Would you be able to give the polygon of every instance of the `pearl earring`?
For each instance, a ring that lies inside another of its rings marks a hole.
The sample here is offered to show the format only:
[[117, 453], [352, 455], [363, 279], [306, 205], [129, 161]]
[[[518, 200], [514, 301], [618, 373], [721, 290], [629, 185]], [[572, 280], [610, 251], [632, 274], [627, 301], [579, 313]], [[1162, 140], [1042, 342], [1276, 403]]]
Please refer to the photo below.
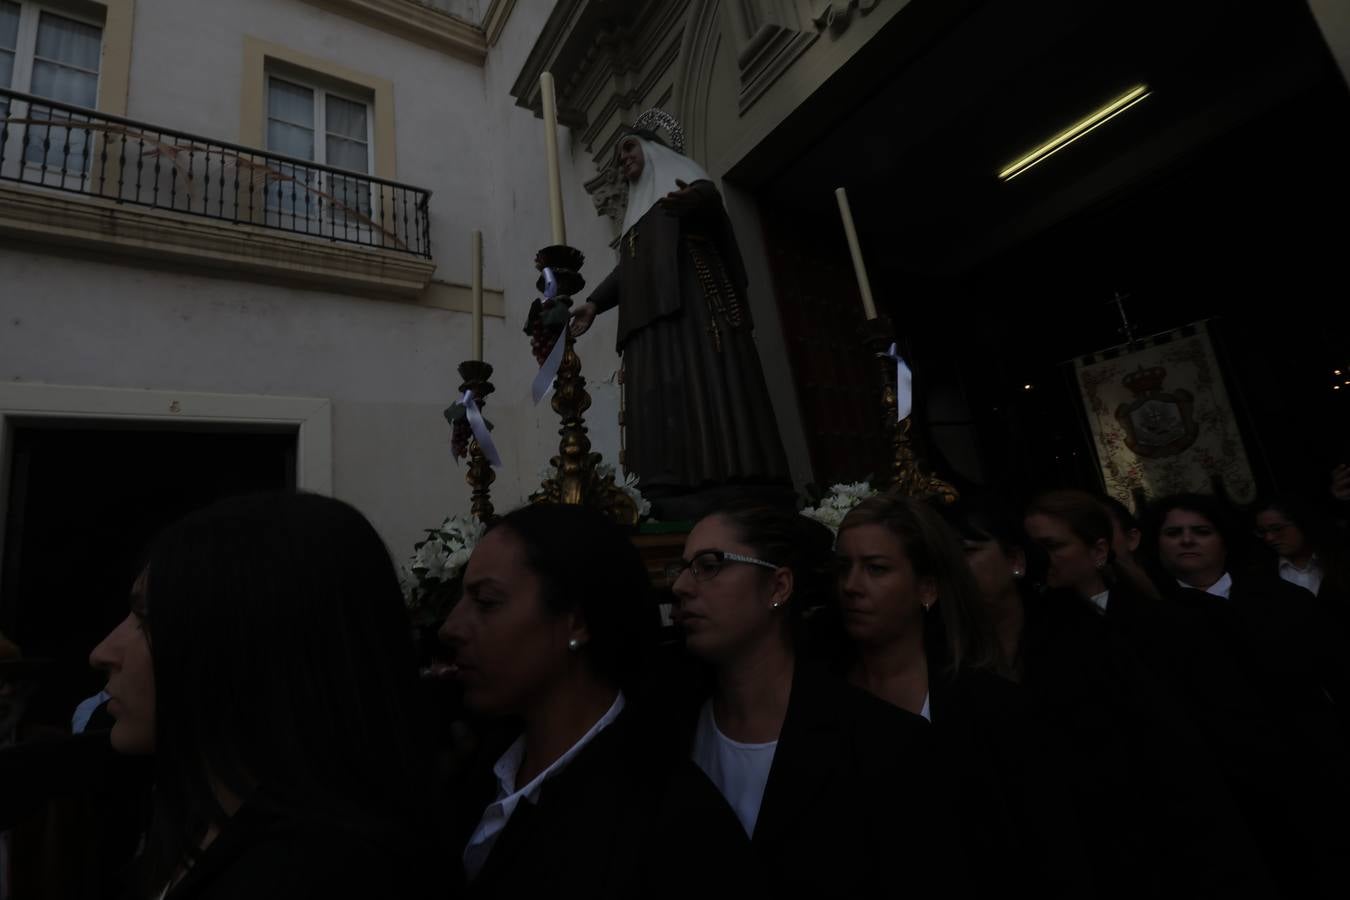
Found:
[[580, 640], [573, 638], [568, 641], [568, 649], [573, 652], [579, 651], [581, 645]]
[[1024, 573], [1020, 568], [1014, 568], [1012, 571], [1012, 576], [1015, 578], [1021, 578]]

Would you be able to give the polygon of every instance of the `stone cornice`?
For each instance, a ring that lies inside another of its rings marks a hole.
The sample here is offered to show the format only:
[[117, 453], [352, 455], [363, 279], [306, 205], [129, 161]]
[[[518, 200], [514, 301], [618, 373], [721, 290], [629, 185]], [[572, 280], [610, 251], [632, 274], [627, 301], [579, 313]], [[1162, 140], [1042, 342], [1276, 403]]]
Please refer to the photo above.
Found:
[[[488, 34], [483, 28], [440, 11], [409, 0], [305, 0], [310, 4], [318, 6], [481, 66], [485, 63], [489, 43]], [[487, 17], [499, 35], [515, 0], [494, 0]]]
[[514, 8], [516, 0], [492, 0], [483, 18], [482, 26], [488, 47], [495, 46]]

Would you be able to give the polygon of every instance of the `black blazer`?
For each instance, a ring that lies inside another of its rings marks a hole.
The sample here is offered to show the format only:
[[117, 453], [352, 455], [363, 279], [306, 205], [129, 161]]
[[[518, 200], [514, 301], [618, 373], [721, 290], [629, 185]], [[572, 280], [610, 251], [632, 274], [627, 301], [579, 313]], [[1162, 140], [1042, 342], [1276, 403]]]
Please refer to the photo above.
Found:
[[1347, 746], [1350, 742], [1350, 660], [1341, 631], [1312, 593], [1272, 576], [1235, 575], [1228, 599], [1196, 590], [1174, 587], [1172, 597], [1177, 606], [1198, 615], [1211, 636], [1241, 673], [1243, 688], [1268, 713], [1274, 716], [1289, 737], [1310, 749], [1321, 748], [1329, 752], [1327, 775], [1344, 781]]
[[1082, 843], [1099, 896], [1120, 897], [1196, 892], [1202, 895], [1225, 891], [1237, 896], [1272, 895], [1270, 873], [1205, 740], [1163, 665], [1167, 649], [1139, 638], [1164, 620], [1150, 616], [1148, 602], [1117, 586], [1104, 615], [1084, 599], [1056, 590], [1028, 599], [1021, 650], [1024, 683], [1038, 709], [1064, 740], [1068, 779], [1083, 836]]
[[1081, 832], [1066, 779], [1063, 745], [1038, 715], [1027, 692], [1018, 685], [987, 671], [965, 668], [955, 672], [930, 660], [929, 695], [935, 745], [955, 776], [962, 843], [971, 862], [971, 887], [977, 895], [1005, 894], [1079, 898], [1092, 895], [1092, 874], [1084, 859]]
[[432, 900], [449, 896], [445, 884], [437, 885], [432, 874], [441, 868], [428, 835], [408, 834], [374, 838], [316, 822], [304, 822], [270, 813], [246, 803], [232, 818], [181, 881], [168, 894], [166, 900], [367, 900], [378, 897], [402, 900]]
[[860, 897], [884, 891], [931, 897], [964, 884], [965, 870], [954, 863], [959, 851], [953, 840], [955, 811], [946, 793], [951, 786], [942, 760], [936, 755], [930, 727], [923, 719], [893, 707], [820, 668], [799, 660], [795, 669], [790, 699], [752, 840], [754, 856], [759, 869], [757, 894], [768, 896]]
[[[1343, 725], [1350, 720], [1350, 666], [1344, 634], [1324, 603], [1304, 589], [1276, 577], [1236, 577], [1229, 597], [1232, 616], [1244, 636], [1250, 641], [1250, 649], [1275, 662], [1280, 670], [1316, 685], [1319, 690], [1305, 699], [1310, 707], [1323, 708], [1326, 701], [1337, 710]], [[1209, 608], [1216, 612], [1225, 610], [1224, 605], [1211, 603]]]
[[485, 749], [451, 799], [452, 821], [443, 867], [468, 897], [530, 897], [576, 892], [591, 897], [689, 897], [710, 889], [743, 891], [749, 846], [739, 823], [712, 786], [688, 759], [677, 759], [672, 749], [655, 746], [648, 728], [631, 706], [581, 750], [568, 766], [544, 783], [536, 804], [520, 802], [500, 834], [476, 879], [466, 884], [462, 863], [463, 850], [486, 809], [497, 797], [497, 782], [492, 768], [510, 741], [497, 741]]
[[1324, 618], [1325, 608], [1306, 590], [1271, 577], [1237, 575], [1228, 599], [1177, 587], [1171, 597], [1178, 606], [1201, 616], [1211, 639], [1227, 652], [1229, 674], [1240, 702], [1228, 704], [1241, 715], [1228, 719], [1226, 732], [1213, 738], [1217, 757], [1226, 767], [1233, 793], [1276, 878], [1289, 896], [1331, 896], [1328, 886], [1338, 882], [1335, 867], [1350, 841], [1350, 831], [1342, 811], [1350, 805], [1350, 743], [1346, 735], [1346, 661], [1340, 631]]

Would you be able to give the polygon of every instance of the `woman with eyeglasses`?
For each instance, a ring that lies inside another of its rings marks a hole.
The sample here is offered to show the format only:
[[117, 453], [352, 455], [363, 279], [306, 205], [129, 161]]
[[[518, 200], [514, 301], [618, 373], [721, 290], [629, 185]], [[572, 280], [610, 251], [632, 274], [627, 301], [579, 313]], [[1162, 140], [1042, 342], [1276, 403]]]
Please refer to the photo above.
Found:
[[1305, 589], [1323, 601], [1323, 606], [1344, 625], [1350, 613], [1350, 562], [1346, 558], [1350, 537], [1329, 523], [1308, 503], [1298, 496], [1285, 495], [1275, 497], [1255, 508], [1255, 534], [1278, 559], [1276, 572], [1282, 580]]
[[833, 576], [831, 536], [825, 527], [788, 510], [746, 504], [727, 506], [699, 521], [686, 540], [683, 560], [668, 571], [676, 601], [673, 618], [683, 632], [687, 651], [711, 669], [711, 689], [692, 706], [689, 748], [693, 759], [733, 809], [771, 886], [806, 896], [860, 896], [899, 882], [918, 894], [962, 884], [963, 868], [949, 864], [953, 850], [946, 829], [952, 810], [935, 795], [944, 778], [924, 719], [886, 704], [801, 658], [796, 647], [804, 612], [828, 600]]

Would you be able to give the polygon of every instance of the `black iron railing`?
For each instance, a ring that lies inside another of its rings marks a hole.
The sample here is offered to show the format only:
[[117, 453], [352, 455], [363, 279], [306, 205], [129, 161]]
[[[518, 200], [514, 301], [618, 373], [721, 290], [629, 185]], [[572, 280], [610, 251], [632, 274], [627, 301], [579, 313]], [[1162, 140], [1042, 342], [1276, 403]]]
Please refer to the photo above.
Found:
[[429, 216], [430, 191], [291, 157], [213, 140], [0, 88], [0, 181], [20, 182], [127, 203], [407, 253], [431, 259]]

